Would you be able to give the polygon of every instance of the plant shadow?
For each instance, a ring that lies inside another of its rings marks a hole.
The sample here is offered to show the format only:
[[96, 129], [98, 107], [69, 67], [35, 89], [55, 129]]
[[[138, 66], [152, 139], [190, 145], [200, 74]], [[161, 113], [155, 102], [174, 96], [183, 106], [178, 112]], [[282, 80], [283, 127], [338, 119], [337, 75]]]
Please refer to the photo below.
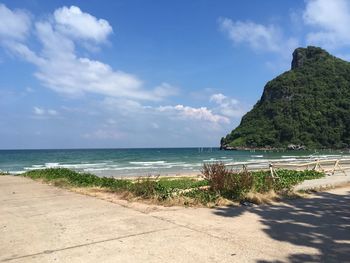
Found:
[[[226, 217], [234, 217], [238, 216], [247, 210], [260, 216], [260, 222], [266, 227], [264, 230], [269, 237], [282, 242], [288, 242], [294, 245], [310, 247], [318, 250], [319, 255], [299, 254], [292, 254], [288, 256], [288, 262], [350, 262], [350, 191], [345, 195], [340, 195], [325, 192], [315, 194], [315, 198], [288, 200], [279, 205], [266, 205], [255, 207], [241, 207], [237, 209], [231, 207], [215, 209], [214, 214]], [[260, 260], [256, 262], [274, 262], [278, 263], [283, 261], [268, 261]]]

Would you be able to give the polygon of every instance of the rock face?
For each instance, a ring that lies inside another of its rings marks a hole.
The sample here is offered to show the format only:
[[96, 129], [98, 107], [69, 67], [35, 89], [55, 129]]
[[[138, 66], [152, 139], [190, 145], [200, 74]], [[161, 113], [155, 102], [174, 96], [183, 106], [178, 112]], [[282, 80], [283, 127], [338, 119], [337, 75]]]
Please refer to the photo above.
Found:
[[308, 148], [350, 148], [350, 63], [337, 58], [320, 48], [311, 46], [306, 48], [297, 48], [294, 52], [290, 70], [280, 75], [266, 84], [261, 98], [255, 105], [252, 110], [243, 117], [239, 126], [221, 140], [221, 147], [235, 149], [258, 148], [288, 148], [288, 145], [301, 145]]
[[305, 62], [312, 62], [310, 63], [320, 60], [325, 59], [330, 56], [327, 52], [320, 48], [310, 46], [306, 48], [297, 48], [293, 53], [293, 59], [291, 65], [291, 69], [293, 70], [299, 68], [303, 66]]

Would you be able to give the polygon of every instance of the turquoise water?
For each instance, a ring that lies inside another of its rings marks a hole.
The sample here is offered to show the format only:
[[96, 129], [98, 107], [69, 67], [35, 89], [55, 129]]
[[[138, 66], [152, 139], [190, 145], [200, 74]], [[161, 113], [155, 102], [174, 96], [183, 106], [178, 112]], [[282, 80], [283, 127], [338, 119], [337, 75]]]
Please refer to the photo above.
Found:
[[0, 150], [0, 170], [4, 171], [8, 171], [15, 174], [35, 169], [41, 169], [53, 167], [63, 167], [73, 169], [79, 171], [88, 172], [103, 176], [131, 176], [140, 175], [140, 176], [161, 174], [198, 173], [204, 162], [211, 162], [220, 161], [228, 163], [245, 162], [253, 162], [266, 163], [270, 160], [295, 160], [333, 157], [338, 158], [345, 155], [349, 157], [349, 153], [338, 152], [319, 152], [297, 151], [274, 152], [254, 151], [221, 151], [217, 148], [161, 148], [157, 149], [93, 149], [59, 150]]

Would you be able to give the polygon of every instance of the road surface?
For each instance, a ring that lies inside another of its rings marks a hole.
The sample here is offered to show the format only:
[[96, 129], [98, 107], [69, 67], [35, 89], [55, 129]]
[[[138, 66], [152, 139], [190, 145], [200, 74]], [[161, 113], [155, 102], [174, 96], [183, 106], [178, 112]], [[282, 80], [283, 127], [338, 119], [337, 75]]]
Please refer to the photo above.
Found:
[[110, 202], [60, 189], [21, 177], [9, 176], [0, 176], [0, 262], [159, 262], [323, 262], [350, 262], [350, 186], [316, 194], [312, 198], [292, 200], [284, 203], [254, 207], [226, 207], [213, 209], [172, 207], [168, 208], [154, 207], [147, 209], [133, 205], [127, 206]]

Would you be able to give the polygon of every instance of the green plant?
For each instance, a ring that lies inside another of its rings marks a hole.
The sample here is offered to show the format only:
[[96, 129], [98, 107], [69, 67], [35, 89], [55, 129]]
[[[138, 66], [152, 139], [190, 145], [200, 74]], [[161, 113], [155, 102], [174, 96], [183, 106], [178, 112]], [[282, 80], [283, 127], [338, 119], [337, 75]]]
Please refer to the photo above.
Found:
[[205, 205], [209, 203], [215, 203], [218, 199], [220, 196], [219, 194], [213, 191], [212, 191], [196, 189], [183, 193], [182, 196], [183, 196], [191, 198], [199, 202], [200, 203]]
[[75, 171], [64, 168], [51, 168], [47, 169], [37, 170], [28, 171], [22, 175], [34, 179], [41, 179], [47, 181], [59, 181], [63, 182], [67, 185], [79, 187], [103, 187], [108, 189], [112, 191], [122, 190], [126, 190], [131, 183], [131, 181], [122, 179], [116, 179], [108, 177], [99, 177], [95, 175], [88, 173], [79, 173]]
[[226, 167], [224, 163], [220, 162], [216, 162], [218, 163], [204, 163], [201, 172], [204, 177], [209, 183], [210, 188], [214, 191], [220, 191], [224, 189], [227, 182], [226, 183], [227, 178], [232, 172], [231, 170]]
[[142, 179], [138, 178], [137, 181], [130, 185], [128, 189], [131, 192], [135, 195], [141, 197], [146, 198], [150, 198], [156, 195], [157, 191], [156, 189], [157, 187], [157, 183], [156, 181], [151, 179], [151, 178]]
[[225, 137], [221, 139], [221, 146], [257, 148], [286, 148], [290, 144], [304, 145], [309, 148], [350, 148], [350, 63], [335, 57], [320, 48], [314, 47], [296, 49], [296, 59], [304, 61], [299, 65], [294, 67], [290, 70], [280, 75], [266, 84], [261, 98], [247, 114], [243, 116], [240, 125]]
[[243, 199], [245, 195], [249, 192], [262, 193], [266, 193], [272, 190], [276, 191], [277, 193], [291, 190], [293, 186], [305, 180], [321, 178], [325, 174], [315, 171], [306, 171], [280, 170], [276, 171], [277, 177], [273, 179], [269, 171], [257, 171], [251, 172], [244, 170], [241, 172], [234, 172], [231, 170], [226, 168], [223, 163], [214, 163], [212, 164], [204, 164], [202, 171], [203, 175], [208, 181], [211, 190], [230, 200], [238, 200]]

